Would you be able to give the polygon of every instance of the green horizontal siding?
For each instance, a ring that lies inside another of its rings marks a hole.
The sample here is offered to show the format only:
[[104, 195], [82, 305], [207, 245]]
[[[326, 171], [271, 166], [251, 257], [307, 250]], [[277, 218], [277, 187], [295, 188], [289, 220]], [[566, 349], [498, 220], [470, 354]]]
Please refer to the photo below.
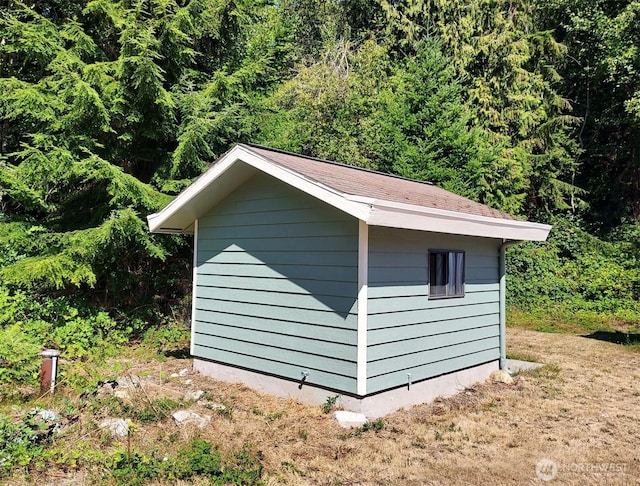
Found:
[[357, 342], [357, 272], [358, 222], [349, 216], [266, 175], [259, 175], [244, 184], [199, 221], [195, 309], [194, 350], [197, 356], [298, 381], [303, 370], [311, 371], [307, 382], [352, 393], [355, 389]]
[[[268, 261], [272, 265], [306, 265], [312, 262], [316, 265], [329, 266], [335, 266], [336, 260], [345, 262], [352, 261], [357, 258], [357, 252], [342, 252], [342, 254], [337, 255], [335, 251], [329, 253], [325, 250], [305, 251], [292, 252], [290, 251], [269, 252], [259, 251], [252, 251], [250, 254], [243, 250], [227, 250], [216, 255], [205, 262], [200, 263], [242, 264], [255, 264], [262, 265], [264, 261]], [[350, 265], [346, 268], [352, 268]]]
[[[249, 290], [278, 292], [294, 294], [298, 293], [307, 294], [309, 288], [316, 286], [319, 288], [313, 294], [319, 297], [328, 296], [345, 296], [352, 295], [355, 290], [355, 282], [349, 282], [331, 281], [327, 284], [319, 285], [317, 279], [298, 279], [294, 282], [283, 275], [279, 278], [275, 277], [267, 278], [258, 278], [252, 275], [238, 276], [227, 276], [225, 278], [225, 285], [229, 288], [244, 290]], [[203, 275], [199, 275], [199, 285], [207, 287], [214, 287], [218, 277], [217, 275]]]
[[[416, 323], [398, 327], [386, 327], [370, 330], [368, 334], [368, 344], [372, 347], [382, 344], [389, 344], [395, 347], [398, 342], [398, 337], [401, 336], [400, 345], [402, 345], [404, 341], [418, 339], [439, 334], [455, 333], [459, 331], [474, 330], [472, 329], [488, 326], [492, 327], [495, 331], [496, 327], [499, 323], [499, 313], [472, 316], [460, 318], [453, 320], [439, 320]], [[399, 353], [396, 349], [388, 354]]]
[[[271, 278], [275, 279], [286, 278], [296, 281], [302, 279], [326, 282], [331, 281], [351, 282], [356, 287], [358, 277], [353, 275], [354, 267], [346, 265], [346, 262], [341, 262], [344, 266], [315, 265], [311, 260], [305, 265], [271, 263], [267, 261], [260, 264], [235, 264], [229, 263], [225, 264], [204, 262], [198, 265], [198, 274], [217, 276], [245, 276], [257, 278]], [[200, 256], [205, 252], [199, 252]]]
[[[348, 232], [353, 231], [354, 221], [329, 221], [323, 222], [281, 223], [277, 224], [271, 223], [265, 223], [256, 217], [255, 223], [245, 226], [205, 227], [199, 228], [199, 236], [204, 239], [213, 238], [220, 235], [227, 235], [226, 231], [232, 232], [236, 240], [246, 238], [276, 238], [280, 239], [289, 238], [304, 238], [308, 236], [323, 236], [327, 237], [343, 235]], [[216, 224], [215, 221], [211, 221], [210, 224]]]
[[469, 292], [467, 291], [464, 298], [458, 298], [430, 300], [426, 295], [418, 296], [407, 296], [399, 295], [391, 297], [371, 299], [369, 303], [369, 315], [373, 315], [383, 313], [391, 313], [404, 312], [410, 310], [421, 310], [437, 312], [442, 309], [453, 307], [457, 308], [461, 306], [465, 306], [490, 303], [495, 302], [496, 293], [491, 291], [481, 292]]
[[499, 350], [493, 348], [483, 351], [477, 351], [473, 353], [459, 356], [450, 355], [445, 359], [438, 361], [417, 365], [412, 368], [400, 370], [395, 370], [385, 375], [378, 376], [368, 379], [367, 384], [369, 392], [380, 391], [399, 386], [407, 385], [408, 381], [408, 374], [411, 374], [411, 379], [414, 383], [423, 379], [438, 376], [474, 366], [479, 364], [497, 360], [499, 357]]
[[[425, 364], [447, 360], [453, 357], [472, 354], [492, 350], [498, 353], [499, 343], [498, 336], [472, 341], [464, 341], [442, 348], [428, 349], [410, 354], [403, 354], [381, 360], [368, 362], [367, 369], [367, 377], [373, 378], [379, 375], [394, 373], [396, 371], [404, 371], [411, 372], [410, 370], [419, 368]], [[411, 373], [414, 380], [419, 380], [430, 377]], [[387, 388], [398, 385], [390, 383]], [[442, 372], [451, 372], [456, 370], [450, 369]], [[479, 361], [473, 364], [479, 364], [487, 361]], [[368, 389], [368, 393], [375, 391]]]
[[333, 312], [342, 315], [353, 313], [354, 309], [354, 302], [353, 298], [341, 296], [316, 296], [310, 299], [308, 294], [300, 292], [294, 293], [286, 293], [279, 291], [265, 291], [254, 289], [249, 290], [220, 287], [208, 287], [200, 284], [198, 288], [198, 298], [219, 300], [233, 302], [245, 302], [253, 304], [261, 304], [279, 307], [285, 315], [288, 308], [297, 309], [314, 310], [326, 312]]
[[[398, 295], [407, 296], [417, 296], [421, 297], [428, 294], [428, 285], [425, 281], [421, 283], [403, 283], [386, 286], [382, 286], [370, 287], [368, 294], [370, 299], [393, 297]], [[497, 282], [489, 283], [473, 283], [467, 278], [465, 287], [466, 293], [483, 292], [491, 291], [496, 293], [499, 289], [499, 285]]]
[[[345, 315], [331, 311], [322, 311], [303, 308], [282, 307], [273, 305], [257, 304], [253, 302], [238, 302], [196, 297], [197, 300], [196, 305], [196, 310], [217, 311], [242, 316], [261, 317], [267, 319], [280, 319], [292, 322], [298, 323], [298, 325], [324, 325], [332, 327], [341, 327], [354, 330], [356, 329], [356, 316], [352, 313]], [[308, 302], [313, 302], [316, 298], [310, 298]], [[304, 307], [312, 307], [311, 303]]]
[[[470, 305], [464, 305], [445, 307], [435, 310], [426, 310], [422, 309], [414, 310], [405, 310], [401, 312], [391, 313], [385, 313], [368, 316], [368, 329], [371, 330], [397, 327], [423, 323], [428, 322], [441, 321], [446, 328], [445, 322], [470, 317], [479, 316], [479, 324], [484, 323], [484, 316], [497, 313], [499, 312], [499, 305], [494, 302], [489, 303]], [[455, 299], [461, 303], [463, 299]]]
[[339, 235], [328, 238], [324, 235], [306, 236], [304, 248], [295, 239], [287, 238], [274, 238], [266, 239], [257, 234], [242, 239], [242, 247], [238, 245], [238, 241], [234, 238], [221, 234], [214, 237], [206, 239], [199, 235], [198, 243], [202, 250], [215, 254], [223, 250], [227, 251], [276, 252], [282, 252], [282, 251], [295, 253], [309, 251], [327, 251], [344, 252], [354, 251], [353, 242], [353, 237], [351, 234]]
[[[499, 353], [499, 329], [498, 240], [383, 228], [371, 228], [370, 232], [367, 371], [367, 392], [372, 393], [407, 384], [407, 373], [411, 373], [414, 382], [496, 359]], [[428, 253], [430, 249], [465, 250], [465, 297], [450, 299], [428, 299]]]
[[[235, 336], [237, 328], [224, 328], [224, 335], [211, 335], [201, 332], [197, 332], [196, 341], [200, 345], [219, 350], [236, 353], [240, 356], [244, 355], [253, 356], [268, 357], [275, 361], [285, 362], [296, 366], [299, 370], [293, 378], [298, 378], [301, 370], [308, 368], [320, 369], [328, 373], [338, 374], [344, 376], [355, 376], [355, 362], [343, 360], [338, 356], [329, 356], [319, 353], [311, 353], [311, 349], [305, 349], [305, 344], [302, 339], [292, 338], [288, 341], [281, 335], [278, 340], [272, 338], [267, 342], [257, 342], [241, 340]], [[247, 339], [259, 339], [261, 333], [255, 332], [247, 332], [242, 336]], [[319, 349], [318, 343], [314, 342], [313, 352]], [[233, 363], [242, 367], [242, 362]], [[211, 329], [205, 326], [200, 329]]]
[[267, 355], [268, 357], [240, 354], [235, 351], [227, 351], [205, 346], [196, 342], [194, 349], [194, 356], [201, 357], [222, 363], [236, 366], [294, 380], [300, 380], [302, 371], [310, 372], [306, 382], [310, 384], [316, 384], [340, 391], [356, 390], [355, 376], [342, 375], [311, 367], [303, 367], [284, 361], [270, 359], [274, 354]]
[[[449, 347], [456, 344], [466, 342], [474, 342], [481, 339], [497, 337], [498, 329], [493, 325], [487, 325], [489, 326], [464, 328], [455, 332], [451, 330], [445, 333], [442, 329], [436, 334], [415, 337], [398, 341], [392, 341], [377, 345], [370, 345], [368, 349], [368, 358], [371, 363], [381, 360], [385, 360], [392, 356], [402, 356], [422, 352], [426, 350], [435, 350], [441, 348]], [[437, 332], [433, 328], [430, 332]], [[399, 328], [395, 328], [396, 333]]]
[[339, 344], [343, 344], [351, 346], [354, 340], [354, 330], [341, 327], [332, 327], [325, 325], [314, 325], [306, 322], [304, 326], [298, 326], [296, 321], [289, 321], [282, 318], [274, 319], [269, 319], [262, 316], [257, 317], [244, 315], [239, 319], [237, 314], [214, 311], [199, 310], [199, 321], [202, 326], [202, 329], [206, 331], [208, 324], [227, 326], [234, 327], [241, 326], [245, 328], [259, 331], [272, 332], [282, 335], [283, 334], [314, 340], [330, 341]]

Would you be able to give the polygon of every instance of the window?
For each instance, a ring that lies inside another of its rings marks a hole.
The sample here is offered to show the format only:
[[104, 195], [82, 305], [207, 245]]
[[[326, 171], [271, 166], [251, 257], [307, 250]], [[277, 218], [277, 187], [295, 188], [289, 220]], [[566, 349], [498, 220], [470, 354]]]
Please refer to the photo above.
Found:
[[437, 298], [460, 297], [464, 297], [464, 251], [431, 250], [429, 253], [429, 298]]

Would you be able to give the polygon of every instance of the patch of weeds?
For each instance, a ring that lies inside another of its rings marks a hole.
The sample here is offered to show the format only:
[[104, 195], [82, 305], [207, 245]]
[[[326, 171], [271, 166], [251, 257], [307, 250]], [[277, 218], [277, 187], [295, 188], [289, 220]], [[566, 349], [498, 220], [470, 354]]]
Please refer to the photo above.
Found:
[[176, 479], [190, 479], [198, 475], [213, 477], [219, 476], [223, 473], [221, 468], [222, 460], [221, 454], [217, 451], [211, 451], [212, 447], [210, 443], [198, 438], [193, 438], [188, 448], [180, 449], [176, 458], [174, 468], [174, 474]]
[[321, 409], [324, 414], [329, 414], [336, 406], [337, 401], [339, 397], [339, 395], [334, 395], [336, 396], [331, 396], [327, 397], [326, 401], [321, 405]]
[[148, 329], [144, 334], [143, 339], [143, 346], [149, 349], [154, 350], [162, 357], [187, 358], [190, 356], [189, 346], [190, 332], [186, 327], [176, 323], [172, 323]]
[[109, 395], [95, 398], [88, 405], [89, 410], [94, 416], [101, 417], [111, 416], [118, 417], [127, 417], [145, 423], [150, 423], [162, 421], [168, 418], [171, 412], [183, 406], [182, 401], [177, 401], [167, 398], [148, 399], [146, 398], [137, 400], [131, 403], [114, 396]]
[[535, 330], [539, 332], [552, 333], [563, 333], [567, 332], [566, 329], [557, 326], [553, 323], [549, 324], [544, 324], [536, 327]]
[[281, 468], [285, 471], [297, 474], [300, 474], [301, 472], [294, 464], [285, 461], [281, 463]]
[[300, 429], [297, 434], [299, 438], [305, 441], [308, 439], [308, 433], [304, 430]]
[[537, 358], [532, 355], [524, 353], [507, 353], [506, 358], [509, 359], [524, 361], [529, 362], [537, 362], [539, 358]]
[[22, 467], [27, 468], [38, 465], [44, 461], [46, 448], [50, 444], [55, 428], [54, 424], [39, 418], [38, 413], [39, 409], [33, 409], [14, 422], [8, 417], [0, 415], [0, 471], [0, 477], [7, 475], [16, 467]]
[[76, 403], [75, 403], [67, 397], [63, 397], [61, 402], [60, 411], [61, 415], [68, 417], [76, 417], [80, 414], [80, 410]]
[[434, 435], [434, 439], [437, 441], [441, 441], [443, 440], [443, 436], [441, 432], [437, 430], [436, 430]]
[[377, 432], [383, 430], [385, 425], [383, 419], [379, 419], [372, 422], [366, 422], [361, 426], [354, 429], [347, 434], [340, 434], [339, 437], [340, 439], [345, 440], [352, 437], [358, 437], [364, 433], [364, 432], [373, 431]]
[[283, 411], [279, 411], [275, 412], [272, 412], [266, 415], [265, 419], [269, 422], [273, 422], [282, 418], [285, 414]]
[[233, 408], [230, 406], [223, 404], [221, 405], [223, 406], [216, 407], [212, 409], [220, 416], [226, 418], [230, 420], [232, 419], [233, 412]]
[[148, 455], [143, 454], [136, 452], [130, 453], [124, 450], [118, 450], [110, 460], [108, 466], [111, 472], [112, 477], [120, 484], [135, 486], [143, 484], [147, 481], [153, 479], [163, 476], [166, 465], [162, 459], [156, 457], [155, 451]]
[[140, 422], [145, 423], [159, 422], [166, 419], [172, 411], [180, 407], [182, 404], [168, 398], [164, 397], [163, 398], [147, 400], [142, 404], [141, 408], [136, 408], [134, 415]]
[[263, 468], [260, 463], [261, 453], [251, 453], [251, 444], [246, 444], [229, 458], [225, 459], [219, 451], [213, 449], [211, 443], [199, 438], [193, 438], [187, 446], [179, 449], [175, 457], [168, 457], [160, 458], [156, 451], [146, 454], [137, 451], [131, 452], [120, 450], [113, 455], [108, 462], [108, 467], [111, 477], [116, 480], [118, 484], [140, 485], [157, 478], [162, 478], [173, 482], [180, 481], [191, 482], [198, 478], [206, 478], [213, 484], [258, 484], [262, 474]]
[[419, 449], [425, 449], [427, 445], [425, 439], [420, 437], [415, 437], [411, 444], [411, 445]]
[[365, 432], [371, 430], [375, 431], [379, 431], [384, 429], [384, 422], [381, 418], [377, 420], [372, 422], [366, 422], [360, 427], [364, 433]]
[[539, 368], [525, 371], [524, 373], [534, 377], [540, 378], [553, 379], [557, 378], [561, 370], [561, 368], [557, 364], [551, 363], [543, 366]]
[[88, 412], [95, 417], [120, 416], [128, 415], [132, 413], [132, 407], [115, 396], [109, 395], [96, 397], [87, 404]]
[[263, 416], [264, 414], [264, 412], [258, 407], [254, 405], [251, 409], [251, 413], [257, 416]]
[[91, 441], [78, 441], [71, 448], [64, 446], [49, 450], [47, 454], [49, 459], [49, 462], [64, 470], [78, 470], [90, 464], [104, 464], [106, 459], [105, 453], [95, 448], [95, 443]]

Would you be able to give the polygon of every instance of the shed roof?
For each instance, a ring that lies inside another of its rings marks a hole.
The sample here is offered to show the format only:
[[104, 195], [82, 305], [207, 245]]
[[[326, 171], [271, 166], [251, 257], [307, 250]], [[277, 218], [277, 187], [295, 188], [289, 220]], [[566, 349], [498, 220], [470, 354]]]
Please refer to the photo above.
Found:
[[337, 163], [247, 144], [239, 144], [227, 152], [203, 174], [161, 211], [148, 217], [150, 231], [161, 233], [193, 233], [193, 222], [202, 216], [236, 188], [258, 172], [266, 173], [323, 201], [371, 225], [384, 226], [436, 232], [519, 240], [545, 240], [551, 227], [547, 225], [520, 220], [513, 216], [442, 189], [429, 183], [412, 180]]

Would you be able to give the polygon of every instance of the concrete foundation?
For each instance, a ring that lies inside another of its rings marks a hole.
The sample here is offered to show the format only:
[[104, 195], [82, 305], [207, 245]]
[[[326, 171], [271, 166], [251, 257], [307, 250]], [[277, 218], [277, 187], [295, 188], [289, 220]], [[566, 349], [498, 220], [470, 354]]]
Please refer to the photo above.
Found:
[[[362, 413], [371, 419], [380, 417], [400, 409], [431, 401], [438, 397], [445, 397], [453, 395], [473, 384], [487, 379], [492, 372], [499, 369], [499, 361], [498, 360], [414, 383], [410, 387], [406, 386], [364, 397], [357, 397], [341, 394], [337, 404], [346, 410]], [[201, 359], [195, 358], [193, 368], [202, 374], [223, 381], [233, 383], [242, 383], [256, 390], [287, 398], [293, 398], [312, 405], [320, 405], [326, 402], [327, 398], [335, 396], [337, 392], [304, 383], [296, 382], [277, 377]]]

